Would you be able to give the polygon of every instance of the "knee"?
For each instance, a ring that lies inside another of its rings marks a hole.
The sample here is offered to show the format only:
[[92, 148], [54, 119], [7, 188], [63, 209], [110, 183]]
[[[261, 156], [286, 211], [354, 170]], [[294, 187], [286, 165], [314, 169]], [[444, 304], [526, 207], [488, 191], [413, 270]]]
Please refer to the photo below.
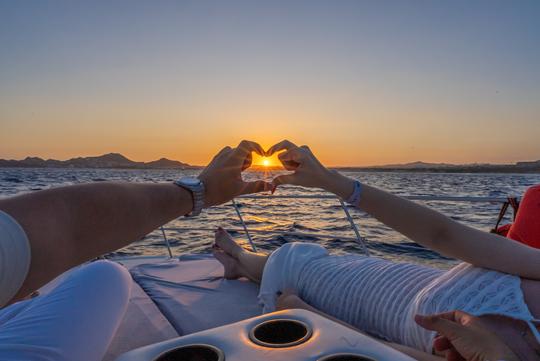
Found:
[[126, 268], [115, 262], [102, 260], [90, 263], [86, 267], [87, 270], [102, 279], [108, 279], [114, 282], [124, 283], [128, 283], [131, 279], [130, 273], [128, 272]]
[[279, 250], [280, 250], [284, 253], [288, 253], [298, 255], [305, 257], [312, 257], [316, 256], [325, 255], [329, 252], [322, 246], [318, 244], [313, 243], [299, 242], [290, 242], [281, 246]]
[[116, 295], [121, 298], [128, 299], [131, 291], [132, 279], [130, 273], [122, 266], [114, 262], [108, 261], [96, 261], [84, 266], [81, 270], [82, 276], [85, 280], [82, 283], [93, 288], [103, 294], [111, 293]]

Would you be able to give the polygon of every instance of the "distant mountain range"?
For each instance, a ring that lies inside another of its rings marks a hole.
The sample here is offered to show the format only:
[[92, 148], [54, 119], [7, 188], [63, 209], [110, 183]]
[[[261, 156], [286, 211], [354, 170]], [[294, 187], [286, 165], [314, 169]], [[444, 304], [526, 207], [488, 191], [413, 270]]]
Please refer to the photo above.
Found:
[[171, 160], [164, 158], [155, 161], [147, 162], [139, 162], [133, 161], [118, 153], [111, 153], [93, 157], [78, 157], [63, 161], [51, 159], [44, 160], [38, 157], [28, 157], [22, 160], [8, 160], [0, 159], [0, 167], [14, 167], [57, 168], [110, 168], [133, 169], [185, 169], [200, 168], [179, 161]]
[[540, 173], [540, 160], [535, 161], [529, 161], [517, 162], [513, 164], [494, 164], [484, 163], [462, 164], [434, 163], [428, 163], [420, 161], [402, 164], [393, 164], [376, 166], [362, 167], [340, 167], [337, 169], [344, 170], [383, 171], [405, 171], [428, 172], [441, 172], [464, 173]]
[[[155, 161], [147, 162], [139, 162], [133, 161], [118, 153], [110, 153], [104, 155], [92, 157], [78, 157], [63, 161], [51, 159], [44, 160], [38, 157], [28, 157], [22, 160], [8, 160], [0, 159], [0, 167], [41, 168], [109, 168], [132, 169], [199, 169], [202, 167], [192, 165], [178, 161], [164, 158]], [[393, 164], [376, 166], [360, 167], [335, 167], [335, 169], [347, 171], [370, 171], [381, 172], [388, 171], [419, 172], [486, 173], [493, 173], [497, 172], [506, 173], [540, 173], [540, 160], [535, 161], [519, 162], [512, 164], [482, 164], [478, 163], [461, 165], [442, 163], [428, 163], [420, 161], [402, 164]], [[260, 166], [252, 166], [254, 170], [264, 169], [268, 171], [268, 168]], [[276, 167], [272, 167], [271, 170], [279, 169]]]

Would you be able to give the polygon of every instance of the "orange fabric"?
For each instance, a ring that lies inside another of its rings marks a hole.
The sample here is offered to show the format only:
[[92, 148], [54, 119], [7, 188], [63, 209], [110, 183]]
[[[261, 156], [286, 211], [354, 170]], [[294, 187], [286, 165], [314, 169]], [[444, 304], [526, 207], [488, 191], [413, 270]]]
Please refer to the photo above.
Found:
[[540, 185], [529, 187], [522, 199], [514, 222], [510, 228], [507, 237], [536, 248], [540, 248]]
[[492, 232], [502, 236], [507, 237], [508, 235], [508, 233], [512, 225], [513, 224], [507, 224], [500, 226], [494, 230]]

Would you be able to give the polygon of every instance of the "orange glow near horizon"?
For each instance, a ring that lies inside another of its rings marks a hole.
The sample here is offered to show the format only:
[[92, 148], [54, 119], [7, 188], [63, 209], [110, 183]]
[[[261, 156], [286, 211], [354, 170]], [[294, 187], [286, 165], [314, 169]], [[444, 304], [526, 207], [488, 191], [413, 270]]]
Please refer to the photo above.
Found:
[[253, 156], [252, 164], [255, 166], [260, 166], [268, 168], [271, 167], [279, 167], [282, 165], [281, 164], [277, 156], [277, 153], [273, 155], [270, 157], [263, 157], [259, 155], [254, 153]]
[[[400, 164], [419, 161], [431, 163], [488, 163], [503, 164], [540, 159], [540, 74], [538, 67], [540, 30], [538, 1], [508, 2], [496, 6], [451, 2], [416, 2], [396, 7], [394, 3], [373, 1], [317, 2], [305, 0], [300, 2], [186, 1], [141, 2], [127, 7], [109, 1], [85, 2], [70, 7], [58, 2], [39, 6], [22, 1], [3, 2], [0, 11], [2, 51], [0, 58], [0, 159], [23, 159], [27, 157], [62, 160], [119, 153], [135, 162], [147, 162], [165, 158], [199, 166], [207, 165], [224, 146], [236, 147], [243, 139], [258, 142], [265, 149], [284, 139], [309, 147], [322, 164], [333, 167], [346, 167]], [[268, 166], [261, 157], [253, 155], [253, 166], [269, 172], [282, 167], [277, 156], [269, 157]], [[435, 55], [426, 57], [426, 48]]]

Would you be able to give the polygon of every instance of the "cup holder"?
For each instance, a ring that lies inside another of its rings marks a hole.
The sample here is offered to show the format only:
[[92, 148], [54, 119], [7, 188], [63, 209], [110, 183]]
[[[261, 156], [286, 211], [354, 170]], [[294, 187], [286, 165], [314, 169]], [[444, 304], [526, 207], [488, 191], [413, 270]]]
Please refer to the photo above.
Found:
[[205, 344], [193, 344], [191, 345], [182, 346], [166, 352], [157, 357], [154, 361], [224, 361], [225, 359], [223, 352], [219, 349], [213, 346]]
[[297, 320], [289, 319], [271, 319], [258, 324], [251, 329], [249, 336], [252, 342], [265, 347], [278, 348], [289, 347], [301, 344], [309, 339], [312, 334], [312, 329], [305, 323]]
[[326, 356], [319, 359], [316, 361], [376, 361], [372, 358], [356, 354], [346, 353], [341, 353], [339, 354], [335, 354]]

